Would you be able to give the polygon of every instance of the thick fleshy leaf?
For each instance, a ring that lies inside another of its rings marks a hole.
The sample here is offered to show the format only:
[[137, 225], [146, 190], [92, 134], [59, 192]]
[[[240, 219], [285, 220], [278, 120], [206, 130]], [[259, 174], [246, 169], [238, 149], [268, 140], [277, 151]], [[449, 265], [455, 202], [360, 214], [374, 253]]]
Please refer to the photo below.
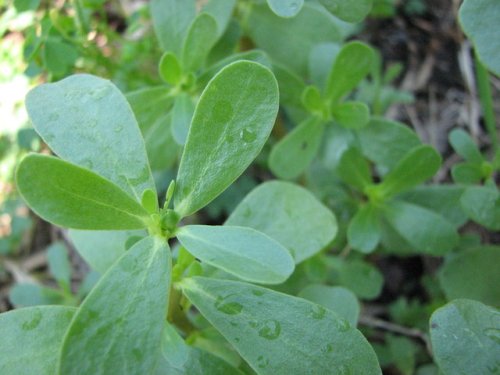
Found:
[[274, 13], [281, 17], [289, 18], [297, 15], [301, 9], [304, 3], [304, 0], [267, 0], [268, 5]]
[[347, 234], [349, 243], [352, 248], [363, 253], [370, 253], [375, 250], [379, 243], [381, 238], [381, 231], [378, 211], [376, 207], [370, 204], [367, 204], [359, 209], [349, 224]]
[[224, 225], [250, 227], [268, 235], [276, 240], [286, 247], [298, 263], [322, 250], [333, 240], [337, 232], [337, 222], [333, 213], [319, 201], [307, 190], [295, 184], [279, 181], [272, 181], [261, 184], [245, 197], [232, 213]]
[[358, 131], [358, 135], [363, 153], [367, 158], [376, 163], [376, 165], [388, 169], [394, 168], [407, 153], [415, 147], [422, 145], [416, 133], [407, 126], [401, 123], [378, 118], [371, 120], [369, 124]]
[[308, 75], [315, 86], [319, 88], [323, 91], [327, 82], [333, 64], [341, 48], [340, 44], [334, 43], [321, 43], [313, 47], [309, 55], [308, 66]]
[[496, 375], [498, 369], [500, 354], [500, 313], [495, 309], [476, 301], [462, 299], [454, 301], [435, 311], [430, 320], [430, 333], [434, 357], [443, 375], [455, 375], [459, 374], [476, 375]]
[[182, 66], [185, 71], [195, 71], [202, 67], [206, 57], [217, 39], [218, 31], [217, 21], [210, 15], [206, 13], [200, 13], [193, 21], [189, 29], [185, 39], [182, 51]]
[[[336, 21], [325, 9], [310, 2], [305, 2], [301, 11], [293, 18], [283, 18], [278, 16], [271, 11], [267, 4], [257, 4], [253, 6], [248, 18], [247, 29], [250, 36], [257, 46], [265, 51], [276, 62], [287, 67], [302, 76], [307, 73], [308, 57], [311, 50], [316, 44], [324, 42], [340, 42], [342, 37]], [[290, 43], [290, 35], [294, 35], [294, 42]]]
[[320, 0], [320, 3], [333, 14], [342, 20], [348, 22], [353, 23], [357, 23], [362, 21], [370, 12], [372, 8], [373, 4], [373, 0]]
[[195, 108], [192, 98], [188, 94], [182, 93], [175, 98], [175, 103], [171, 113], [172, 119], [172, 126], [171, 128], [173, 137], [179, 145], [184, 145], [189, 131], [189, 127], [192, 119]]
[[82, 74], [69, 77], [59, 82], [40, 85], [31, 91], [26, 98], [26, 106], [34, 127], [44, 140], [57, 155], [66, 160], [95, 172], [113, 182], [126, 192], [140, 201], [143, 191], [147, 189], [155, 190], [144, 143], [136, 119], [125, 97], [110, 81], [86, 74]]
[[359, 129], [367, 125], [370, 119], [370, 112], [369, 108], [365, 103], [359, 102], [346, 102], [338, 105], [333, 109], [333, 119], [341, 125], [347, 128], [354, 129]]
[[171, 51], [180, 56], [184, 40], [191, 24], [196, 15], [196, 2], [188, 0], [152, 0], [150, 3], [150, 11], [156, 35], [160, 43], [161, 48], [166, 51]]
[[422, 145], [411, 150], [384, 178], [383, 182], [377, 186], [377, 190], [385, 197], [389, 197], [409, 189], [419, 184], [424, 182], [433, 176], [439, 169], [441, 165], [441, 158], [438, 152], [430, 146]]
[[59, 374], [148, 374], [153, 371], [157, 362], [164, 320], [167, 308], [171, 267], [170, 250], [163, 238], [147, 237], [136, 244], [119, 259], [100, 280], [84, 301], [75, 315], [68, 329], [62, 347]]
[[269, 157], [269, 165], [272, 172], [281, 179], [294, 179], [304, 172], [316, 155], [321, 145], [321, 142], [324, 131], [324, 124], [322, 120], [315, 117], [309, 117], [278, 142], [273, 148]]
[[368, 375], [381, 373], [374, 351], [360, 332], [350, 326], [348, 322], [321, 306], [305, 300], [241, 282], [227, 281], [196, 277], [182, 281], [181, 286], [185, 295], [200, 311], [227, 339], [258, 374], [262, 375], [305, 374], [309, 373], [320, 374], [328, 374], [333, 369], [337, 369], [339, 373], [347, 373]]
[[469, 217], [474, 221], [492, 230], [500, 230], [500, 193], [498, 189], [492, 186], [475, 186], [466, 189], [460, 200], [462, 207]]
[[9, 291], [9, 299], [12, 305], [13, 305], [17, 308], [41, 305], [61, 305], [66, 302], [64, 297], [60, 291], [55, 289], [31, 283], [16, 283]]
[[460, 22], [464, 31], [468, 37], [472, 41], [481, 61], [493, 72], [500, 77], [500, 52], [498, 45], [495, 41], [500, 40], [500, 30], [498, 27], [498, 20], [500, 16], [500, 3], [495, 0], [465, 0], [460, 9], [459, 16]]
[[25, 374], [52, 375], [56, 373], [58, 356], [64, 335], [73, 315], [76, 311], [75, 308], [56, 306], [44, 306], [42, 307], [33, 307], [16, 310], [0, 314], [0, 330], [2, 334], [2, 340], [0, 340], [0, 374]]
[[466, 160], [473, 163], [483, 163], [484, 159], [479, 150], [477, 146], [469, 135], [464, 130], [460, 129], [456, 129], [451, 132], [449, 136], [450, 142], [456, 152]]
[[356, 297], [350, 290], [343, 287], [334, 287], [317, 284], [313, 284], [308, 286], [300, 292], [298, 296], [323, 306], [334, 312], [340, 317], [348, 321], [352, 327], [356, 327], [358, 321], [360, 310], [360, 304]]
[[177, 233], [177, 237], [182, 245], [193, 255], [205, 263], [221, 269], [246, 281], [267, 284], [278, 284], [284, 282], [292, 273], [294, 269], [293, 259], [288, 251], [280, 243], [268, 236], [251, 228], [232, 226], [219, 226], [189, 225], [180, 228]]
[[372, 48], [363, 43], [355, 41], [345, 44], [341, 49], [336, 58], [329, 76], [326, 91], [326, 96], [336, 103], [354, 89], [368, 74], [372, 69], [375, 59], [375, 54]]
[[458, 235], [453, 225], [440, 215], [432, 211], [419, 206], [401, 201], [393, 201], [388, 203], [384, 209], [384, 216], [395, 230], [401, 236], [416, 249], [421, 252], [437, 256], [445, 254], [454, 248], [458, 242]]
[[466, 162], [462, 162], [464, 163], [459, 163], [453, 166], [451, 172], [454, 182], [458, 184], [471, 185], [475, 185], [480, 183], [484, 177], [482, 167], [476, 163]]
[[180, 164], [174, 200], [176, 210], [182, 217], [191, 214], [203, 207], [215, 198], [239, 177], [260, 152], [270, 133], [276, 117], [279, 103], [277, 83], [271, 71], [257, 63], [246, 61], [231, 63], [221, 70], [211, 81], [203, 92], [196, 108]]
[[348, 184], [362, 192], [368, 186], [372, 184], [372, 178], [370, 166], [361, 153], [358, 148], [352, 147], [343, 153], [336, 171], [341, 179]]
[[237, 0], [209, 0], [205, 2], [201, 9], [201, 11], [210, 15], [216, 20], [218, 30], [217, 35], [220, 36], [224, 33], [231, 19], [232, 14]]
[[461, 298], [473, 299], [492, 306], [500, 307], [500, 279], [500, 274], [497, 267], [500, 263], [500, 247], [496, 246], [483, 246], [478, 248], [473, 249], [457, 254], [452, 254], [439, 273], [439, 281], [448, 299], [451, 300]]
[[404, 201], [424, 207], [434, 211], [440, 214], [451, 223], [458, 227], [462, 226], [467, 220], [467, 216], [461, 206], [460, 199], [465, 189], [463, 186], [448, 184], [441, 184], [437, 185], [423, 185], [409, 191], [400, 196]]
[[78, 252], [82, 257], [90, 266], [94, 270], [103, 274], [125, 253], [127, 240], [131, 237], [140, 238], [146, 236], [146, 231], [97, 231], [79, 230], [71, 229], [68, 234]]
[[222, 359], [208, 352], [187, 345], [177, 332], [174, 327], [167, 323], [163, 332], [162, 343], [162, 348], [159, 363], [156, 369], [155, 375], [183, 375], [187, 374], [192, 375], [242, 375], [243, 373], [226, 362]]
[[166, 52], [162, 57], [159, 64], [159, 73], [161, 78], [167, 83], [173, 85], [177, 85], [181, 81], [182, 77], [182, 67], [176, 55], [171, 52]]
[[149, 215], [140, 204], [117, 186], [100, 176], [88, 170], [51, 156], [30, 154], [21, 161], [16, 173], [16, 180], [19, 191], [30, 207], [40, 216], [53, 224], [78, 229], [139, 229], [147, 226], [146, 222]]

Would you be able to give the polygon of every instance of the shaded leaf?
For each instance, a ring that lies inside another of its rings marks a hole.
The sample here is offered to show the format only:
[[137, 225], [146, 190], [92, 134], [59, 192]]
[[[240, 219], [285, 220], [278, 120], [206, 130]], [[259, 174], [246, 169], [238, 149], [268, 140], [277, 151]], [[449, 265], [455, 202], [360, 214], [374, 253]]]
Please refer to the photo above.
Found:
[[264, 234], [250, 228], [231, 226], [219, 226], [189, 225], [180, 228], [177, 233], [177, 237], [182, 245], [193, 255], [205, 263], [221, 269], [246, 281], [268, 284], [278, 284], [283, 282], [290, 276], [294, 269], [294, 262], [288, 251], [278, 242]]
[[16, 173], [16, 180], [19, 191], [30, 207], [40, 216], [53, 224], [78, 229], [138, 229], [146, 227], [149, 214], [144, 208], [129, 195], [111, 182], [92, 172], [54, 157], [34, 154], [30, 154], [21, 161]]
[[343, 126], [347, 128], [354, 129], [358, 129], [363, 127], [367, 125], [370, 119], [370, 112], [369, 108], [365, 103], [359, 102], [346, 102], [334, 107], [332, 114], [336, 122]]
[[369, 163], [365, 159], [358, 149], [359, 148], [352, 147], [343, 153], [340, 159], [340, 162], [336, 170], [339, 176], [343, 181], [362, 192], [363, 192], [366, 187], [372, 184], [372, 177]]
[[370, 204], [366, 204], [359, 209], [349, 224], [347, 233], [349, 244], [354, 249], [364, 253], [370, 253], [374, 251], [380, 242], [381, 236], [381, 231], [378, 211], [376, 207]]
[[289, 18], [297, 15], [301, 9], [304, 3], [304, 0], [267, 0], [268, 5], [274, 13], [281, 17]]
[[373, 0], [320, 0], [320, 3], [333, 14], [342, 20], [348, 22], [353, 23], [357, 23], [362, 21], [370, 12], [372, 8], [373, 4]]
[[182, 64], [184, 71], [195, 71], [202, 67], [207, 56], [210, 50], [216, 42], [218, 34], [218, 28], [216, 20], [210, 15], [206, 13], [200, 13], [193, 21], [188, 30], [182, 49]]
[[494, 186], [474, 186], [466, 189], [460, 200], [462, 207], [469, 217], [474, 221], [492, 230], [500, 230], [500, 193]]

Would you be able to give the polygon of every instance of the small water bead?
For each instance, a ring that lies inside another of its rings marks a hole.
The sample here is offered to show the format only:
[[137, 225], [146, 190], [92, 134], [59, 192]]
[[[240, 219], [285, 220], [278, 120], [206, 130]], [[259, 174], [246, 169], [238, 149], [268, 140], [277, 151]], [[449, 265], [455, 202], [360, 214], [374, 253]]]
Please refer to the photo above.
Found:
[[259, 368], [264, 369], [268, 367], [270, 363], [270, 360], [262, 355], [257, 358], [257, 363]]
[[254, 131], [250, 130], [245, 128], [240, 131], [240, 138], [243, 142], [248, 143], [250, 143], [256, 140], [256, 136], [257, 137]]
[[327, 344], [323, 347], [321, 348], [321, 352], [325, 354], [330, 353], [333, 351], [333, 345], [330, 343]]
[[235, 294], [231, 294], [225, 297], [219, 296], [216, 301], [215, 300], [214, 306], [217, 310], [225, 314], [230, 315], [235, 315], [240, 314], [243, 308], [243, 305], [237, 302], [233, 301], [227, 301]]
[[106, 86], [102, 86], [97, 88], [90, 91], [90, 95], [96, 100], [99, 100], [103, 98], [107, 95], [110, 90], [110, 88], [107, 84]]
[[115, 129], [113, 129], [115, 133], [118, 133], [122, 131], [123, 129], [123, 125], [119, 124], [118, 124], [113, 128]]
[[38, 327], [43, 317], [41, 312], [39, 310], [35, 310], [31, 319], [27, 321], [23, 322], [22, 326], [21, 326], [24, 331], [29, 331], [34, 329]]
[[500, 344], [500, 329], [496, 328], [488, 328], [483, 331], [486, 336], [497, 343], [498, 344]]
[[314, 305], [311, 310], [310, 315], [313, 318], [319, 320], [323, 319], [326, 313], [326, 309], [323, 307], [319, 305]]
[[280, 336], [281, 332], [281, 325], [277, 320], [272, 319], [264, 321], [261, 327], [258, 332], [259, 336], [269, 340], [274, 340], [278, 338]]

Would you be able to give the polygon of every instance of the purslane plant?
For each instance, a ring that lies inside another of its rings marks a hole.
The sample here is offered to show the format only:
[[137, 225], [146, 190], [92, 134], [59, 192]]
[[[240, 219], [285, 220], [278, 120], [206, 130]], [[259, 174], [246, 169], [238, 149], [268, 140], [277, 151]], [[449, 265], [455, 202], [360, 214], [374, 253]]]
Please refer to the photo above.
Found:
[[[276, 284], [285, 281], [294, 270], [294, 264], [320, 250], [335, 236], [335, 218], [306, 192], [289, 184], [282, 204], [288, 215], [297, 215], [294, 203], [303, 200], [309, 210], [316, 205], [328, 223], [317, 242], [294, 251], [295, 261], [284, 243], [291, 245], [286, 233], [280, 231], [279, 222], [286, 224], [294, 219], [287, 217], [269, 222], [245, 222], [253, 203], [246, 203], [224, 226], [178, 225], [181, 219], [196, 212], [217, 196], [241, 174], [260, 151], [272, 128], [278, 107], [278, 91], [275, 79], [267, 68], [252, 62], [235, 62], [222, 69], [207, 85], [196, 107], [176, 179], [168, 189], [164, 208], [159, 208], [143, 141], [130, 108], [118, 90], [110, 82], [88, 75], [72, 76], [58, 83], [39, 86], [28, 95], [27, 108], [36, 130], [59, 157], [32, 154], [24, 158], [17, 171], [17, 182], [20, 193], [36, 213], [55, 224], [84, 230], [125, 230], [146, 228], [149, 234], [132, 245], [106, 272], [79, 308], [39, 307], [18, 310], [0, 316], [0, 326], [11, 325], [7, 340], [2, 340], [1, 353], [7, 353], [6, 345], [15, 345], [13, 334], [29, 330], [18, 343], [33, 340], [26, 348], [18, 347], [18, 353], [2, 356], [0, 367], [8, 372], [31, 371], [38, 373], [169, 373], [169, 368], [187, 368], [200, 359], [200, 353], [193, 349], [180, 365], [176, 356], [179, 338], [165, 320], [177, 306], [169, 307], [169, 298], [178, 303], [179, 293], [184, 294], [258, 374], [325, 372], [335, 366], [345, 372], [380, 374], [375, 354], [363, 336], [345, 320], [319, 305], [228, 277], [261, 284]], [[191, 260], [191, 264], [181, 264], [172, 271], [172, 256], [167, 240], [176, 236], [182, 245], [177, 261]], [[192, 276], [204, 273], [196, 265], [198, 261], [224, 271], [222, 278]], [[255, 192], [273, 200], [273, 194], [281, 194], [282, 186], [269, 185], [267, 193]], [[19, 360], [19, 356], [32, 356], [36, 359], [27, 364]], [[219, 363], [208, 354], [202, 354], [205, 361]], [[43, 359], [35, 354], [48, 344]], [[300, 344], [308, 336], [308, 348]], [[315, 210], [304, 216], [317, 215]]]

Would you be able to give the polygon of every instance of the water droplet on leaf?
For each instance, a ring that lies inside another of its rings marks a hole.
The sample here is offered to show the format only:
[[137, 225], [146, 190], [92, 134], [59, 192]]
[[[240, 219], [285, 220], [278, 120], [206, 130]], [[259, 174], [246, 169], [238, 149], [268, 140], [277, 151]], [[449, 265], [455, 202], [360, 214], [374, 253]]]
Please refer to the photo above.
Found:
[[276, 320], [271, 319], [264, 321], [264, 322], [258, 332], [259, 336], [269, 340], [273, 340], [277, 339], [280, 335], [281, 331], [281, 327], [280, 323]]
[[326, 313], [326, 309], [323, 307], [319, 305], [314, 305], [311, 310], [310, 316], [315, 319], [319, 320], [323, 319]]
[[239, 303], [234, 301], [227, 301], [235, 294], [232, 294], [225, 297], [223, 297], [219, 296], [216, 301], [214, 305], [215, 308], [219, 311], [225, 314], [230, 315], [236, 315], [242, 312], [243, 307], [244, 306]]
[[240, 138], [243, 142], [248, 143], [254, 142], [256, 138], [256, 134], [251, 130], [247, 129], [244, 129], [240, 131]]
[[38, 327], [42, 319], [42, 314], [39, 310], [35, 310], [31, 319], [27, 321], [23, 322], [22, 327], [23, 330], [28, 331], [32, 330]]

